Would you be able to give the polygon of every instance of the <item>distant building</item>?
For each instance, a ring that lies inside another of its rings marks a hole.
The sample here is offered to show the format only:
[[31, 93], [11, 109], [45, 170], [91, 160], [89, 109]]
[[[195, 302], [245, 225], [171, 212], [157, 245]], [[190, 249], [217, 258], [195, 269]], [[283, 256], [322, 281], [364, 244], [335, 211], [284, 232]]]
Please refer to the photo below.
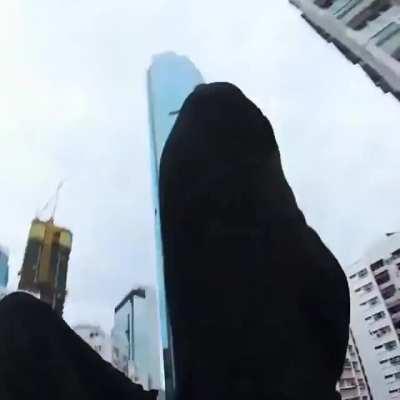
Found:
[[351, 325], [374, 399], [379, 400], [400, 400], [400, 343], [399, 339], [400, 327], [400, 234], [396, 233], [381, 239], [368, 250], [362, 259], [347, 268], [347, 272], [350, 289], [352, 310]]
[[84, 324], [80, 324], [73, 327], [73, 330], [88, 344], [106, 361], [112, 363], [112, 350], [111, 337], [104, 332], [100, 327], [96, 325]]
[[121, 371], [125, 373], [133, 382], [141, 384], [145, 390], [164, 390], [164, 384], [162, 374], [162, 360], [160, 330], [157, 300], [155, 289], [148, 287], [134, 289], [128, 293], [120, 303], [115, 307], [114, 324], [112, 331], [112, 345], [113, 349], [112, 360], [113, 364]]
[[173, 362], [170, 335], [170, 329], [168, 322], [165, 295], [161, 233], [159, 214], [158, 186], [159, 174], [159, 164], [164, 145], [171, 131], [183, 102], [196, 86], [204, 82], [202, 75], [191, 61], [186, 57], [170, 52], [166, 52], [153, 57], [152, 63], [147, 74], [147, 83], [149, 111], [151, 152], [152, 164], [153, 189], [155, 216], [155, 229], [158, 287], [158, 293], [161, 323], [161, 330], [167, 392], [173, 383]]
[[302, 16], [315, 30], [324, 39], [333, 44], [354, 64], [359, 64], [374, 83], [386, 93], [390, 92], [400, 101], [400, 0], [288, 0], [302, 11]]
[[368, 381], [366, 376], [361, 358], [352, 331], [350, 330], [349, 340], [343, 372], [338, 385], [338, 389], [341, 395], [341, 400], [372, 400]]
[[7, 287], [9, 275], [9, 271], [8, 258], [9, 258], [8, 254], [8, 250], [4, 247], [0, 246], [0, 288], [4, 288]]
[[18, 289], [32, 292], [38, 295], [41, 300], [49, 304], [60, 315], [62, 315], [67, 291], [66, 288], [68, 269], [68, 264], [72, 243], [72, 233], [68, 230], [55, 225], [52, 219], [46, 222], [34, 218], [30, 229], [22, 267], [20, 274], [20, 280]]

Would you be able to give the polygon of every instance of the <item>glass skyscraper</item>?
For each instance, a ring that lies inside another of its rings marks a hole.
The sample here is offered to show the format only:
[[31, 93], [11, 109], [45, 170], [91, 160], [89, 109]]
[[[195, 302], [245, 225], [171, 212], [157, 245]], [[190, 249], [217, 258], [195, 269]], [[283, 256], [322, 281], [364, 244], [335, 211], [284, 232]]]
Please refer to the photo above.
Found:
[[7, 287], [8, 281], [9, 272], [8, 259], [8, 252], [5, 247], [0, 246], [0, 288], [4, 288]]
[[[204, 82], [202, 75], [188, 58], [171, 52], [166, 52], [153, 57], [152, 63], [148, 71], [147, 80], [149, 110], [152, 168], [154, 205], [155, 213], [157, 269], [162, 343], [164, 351], [164, 365], [170, 365], [170, 346], [167, 312], [165, 296], [161, 234], [159, 212], [158, 190], [159, 164], [163, 148], [174, 124], [178, 113], [184, 101], [196, 86]], [[168, 380], [168, 372], [166, 367], [165, 379]]]

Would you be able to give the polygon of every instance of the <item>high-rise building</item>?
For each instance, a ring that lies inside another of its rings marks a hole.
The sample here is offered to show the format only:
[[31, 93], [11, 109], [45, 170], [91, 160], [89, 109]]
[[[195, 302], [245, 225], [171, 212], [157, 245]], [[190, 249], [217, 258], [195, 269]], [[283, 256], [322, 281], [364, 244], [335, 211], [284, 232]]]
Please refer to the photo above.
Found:
[[18, 288], [35, 293], [43, 301], [49, 304], [59, 315], [63, 314], [64, 303], [67, 291], [66, 287], [68, 268], [68, 264], [72, 243], [72, 234], [69, 230], [55, 225], [53, 219], [46, 222], [35, 219], [32, 222], [28, 237], [22, 268], [20, 272], [20, 280]]
[[8, 257], [8, 250], [4, 247], [0, 246], [0, 288], [4, 288], [7, 287], [8, 281], [9, 272]]
[[364, 369], [357, 345], [352, 331], [350, 330], [349, 342], [347, 349], [346, 358], [342, 375], [338, 384], [338, 388], [342, 400], [372, 400], [368, 381]]
[[73, 330], [95, 351], [106, 361], [112, 363], [112, 347], [111, 340], [110, 336], [105, 333], [100, 327], [96, 325], [86, 324], [79, 324], [75, 326], [74, 325]]
[[288, 0], [302, 11], [302, 16], [315, 30], [323, 38], [334, 45], [354, 64], [359, 64], [376, 85], [382, 89], [385, 93], [390, 92], [400, 101], [400, 0]]
[[157, 275], [158, 281], [158, 293], [160, 312], [161, 330], [167, 391], [172, 384], [173, 378], [173, 362], [170, 335], [170, 329], [168, 323], [165, 295], [161, 236], [159, 213], [158, 191], [159, 165], [163, 148], [170, 133], [183, 102], [196, 86], [204, 82], [202, 75], [191, 61], [186, 57], [170, 52], [166, 52], [153, 57], [152, 63], [147, 74], [148, 101], [150, 128], [151, 157], [152, 161], [153, 195], [155, 215], [155, 228]]
[[347, 268], [347, 272], [350, 289], [352, 310], [351, 315], [351, 325], [374, 399], [385, 400], [400, 400], [400, 342], [399, 338], [400, 328], [400, 233], [393, 233], [371, 246], [362, 259]]
[[159, 317], [156, 292], [154, 288], [148, 287], [143, 287], [134, 289], [128, 293], [120, 303], [115, 307], [114, 324], [111, 335], [112, 339], [112, 362], [120, 371], [125, 373], [131, 380], [142, 385], [145, 390], [150, 390], [152, 389], [164, 391], [165, 387], [162, 372], [161, 340], [160, 336]]

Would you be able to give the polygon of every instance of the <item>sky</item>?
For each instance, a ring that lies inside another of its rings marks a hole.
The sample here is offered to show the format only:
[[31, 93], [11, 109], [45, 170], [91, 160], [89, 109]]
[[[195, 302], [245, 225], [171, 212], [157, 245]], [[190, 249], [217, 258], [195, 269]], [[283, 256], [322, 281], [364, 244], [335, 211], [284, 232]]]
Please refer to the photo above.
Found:
[[400, 166], [399, 103], [390, 95], [385, 95], [376, 88], [360, 68], [352, 65], [331, 45], [322, 40], [301, 18], [299, 12], [286, 1], [253, 0], [249, 2], [161, 0], [142, 1], [122, 0], [51, 1], [3, 0], [0, 6], [0, 243], [10, 249], [10, 288], [17, 287], [17, 273], [21, 266], [30, 222], [53, 193], [59, 182], [65, 178], [55, 222], [71, 229], [74, 235], [68, 280], [68, 295], [64, 316], [71, 325], [83, 322], [100, 324], [107, 331], [112, 328], [114, 307], [135, 284], [155, 284], [155, 253], [146, 84], [146, 71], [154, 54], [169, 50], [189, 56], [207, 81], [230, 81], [239, 86], [273, 122], [287, 178], [307, 219], [344, 266], [358, 259], [370, 244], [386, 232], [400, 230], [400, 187], [397, 183]]

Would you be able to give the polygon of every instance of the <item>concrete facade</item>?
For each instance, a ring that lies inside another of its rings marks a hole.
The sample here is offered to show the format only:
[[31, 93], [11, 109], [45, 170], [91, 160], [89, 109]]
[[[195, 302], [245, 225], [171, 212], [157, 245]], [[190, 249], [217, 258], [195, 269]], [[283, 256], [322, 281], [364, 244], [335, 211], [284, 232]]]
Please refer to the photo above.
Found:
[[400, 400], [400, 343], [399, 339], [400, 327], [400, 234], [396, 233], [383, 238], [374, 244], [366, 253], [363, 258], [347, 268], [347, 272], [350, 289], [352, 313], [351, 324], [374, 399], [385, 400]]
[[390, 92], [400, 101], [400, 0], [288, 0], [295, 6], [301, 10], [303, 18], [312, 26], [317, 33], [344, 54], [346, 58], [354, 64], [359, 64], [375, 85], [386, 93]]
[[105, 333], [100, 327], [96, 325], [86, 324], [79, 324], [72, 328], [85, 342], [91, 346], [93, 350], [97, 352], [104, 360], [111, 363], [112, 361], [112, 347], [111, 340], [110, 336], [105, 334]]
[[368, 381], [366, 377], [364, 367], [359, 352], [353, 333], [351, 330], [349, 340], [343, 372], [337, 387], [341, 395], [341, 400], [372, 400]]

